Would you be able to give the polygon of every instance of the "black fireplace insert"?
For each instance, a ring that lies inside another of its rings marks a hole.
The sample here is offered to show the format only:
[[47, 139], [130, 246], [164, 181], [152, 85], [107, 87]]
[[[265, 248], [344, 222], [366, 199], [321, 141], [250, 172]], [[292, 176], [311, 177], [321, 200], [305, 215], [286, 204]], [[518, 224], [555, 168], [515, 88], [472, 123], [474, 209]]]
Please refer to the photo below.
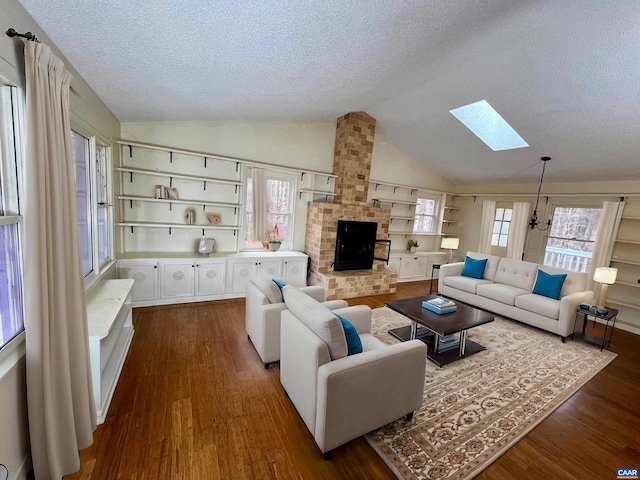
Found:
[[334, 265], [334, 271], [365, 269], [371, 269], [373, 265], [377, 226], [377, 222], [367, 222], [338, 220], [337, 234]]

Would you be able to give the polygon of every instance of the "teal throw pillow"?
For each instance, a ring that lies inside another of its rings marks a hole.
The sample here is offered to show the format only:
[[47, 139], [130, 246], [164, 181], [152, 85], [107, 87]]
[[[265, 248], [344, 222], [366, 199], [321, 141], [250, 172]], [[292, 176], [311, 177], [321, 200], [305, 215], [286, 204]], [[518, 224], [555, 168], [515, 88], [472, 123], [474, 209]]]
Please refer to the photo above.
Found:
[[348, 348], [348, 356], [363, 352], [362, 343], [357, 331], [353, 324], [341, 316], [333, 312], [334, 314], [341, 322], [344, 330]]
[[487, 259], [474, 259], [466, 255], [463, 269], [460, 275], [480, 279], [482, 279], [487, 261]]
[[273, 282], [278, 286], [281, 291], [286, 285], [286, 284], [282, 282], [275, 279], [272, 279]]
[[558, 300], [560, 297], [561, 290], [567, 274], [554, 274], [556, 275], [549, 274], [541, 270], [538, 270], [538, 274], [536, 280], [533, 290], [533, 294], [537, 294]]

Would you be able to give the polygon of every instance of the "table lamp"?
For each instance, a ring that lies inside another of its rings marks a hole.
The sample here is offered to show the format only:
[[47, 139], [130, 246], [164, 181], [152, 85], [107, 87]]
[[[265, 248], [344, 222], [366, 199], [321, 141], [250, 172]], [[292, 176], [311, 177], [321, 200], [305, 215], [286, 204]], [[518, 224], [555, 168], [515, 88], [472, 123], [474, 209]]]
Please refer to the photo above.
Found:
[[596, 306], [600, 308], [605, 308], [606, 299], [609, 285], [614, 284], [617, 276], [617, 268], [607, 267], [597, 267], [594, 274], [593, 280], [601, 284], [597, 302]]
[[449, 251], [448, 263], [451, 263], [453, 255], [453, 251], [458, 249], [459, 243], [459, 238], [455, 237], [443, 237], [441, 241], [441, 249], [448, 249]]

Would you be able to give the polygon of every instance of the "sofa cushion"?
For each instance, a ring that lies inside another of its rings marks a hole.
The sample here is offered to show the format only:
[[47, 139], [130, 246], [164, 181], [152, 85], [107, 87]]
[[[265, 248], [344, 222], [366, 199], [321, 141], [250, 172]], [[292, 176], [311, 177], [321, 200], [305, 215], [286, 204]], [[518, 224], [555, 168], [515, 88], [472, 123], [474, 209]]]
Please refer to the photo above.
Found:
[[474, 278], [478, 279], [482, 279], [484, 274], [485, 266], [486, 268], [487, 259], [474, 259], [467, 256], [465, 259], [464, 265], [461, 274], [462, 276]]
[[560, 301], [550, 298], [532, 293], [521, 295], [516, 298], [515, 306], [522, 309], [550, 318], [555, 319], [559, 319]]
[[515, 305], [515, 301], [518, 296], [531, 293], [530, 291], [509, 285], [507, 285], [497, 283], [480, 285], [477, 288], [477, 295], [494, 300], [507, 305]]
[[286, 286], [286, 283], [285, 283], [274, 278], [274, 279], [271, 280], [277, 285], [280, 290], [282, 290], [282, 288]]
[[539, 268], [532, 293], [558, 300], [560, 295], [563, 284], [568, 274], [554, 274], [556, 275], [549, 274]]
[[499, 263], [494, 282], [526, 290], [531, 293], [539, 264], [506, 258], [502, 258]]
[[552, 274], [566, 274], [567, 276], [562, 286], [560, 297], [587, 290], [587, 280], [588, 276], [587, 273], [570, 271], [555, 267], [543, 266], [539, 266], [546, 272]]
[[340, 321], [344, 330], [346, 340], [348, 349], [347, 356], [353, 355], [359, 353], [363, 352], [363, 346], [359, 335], [354, 325], [350, 322], [341, 316], [334, 312], [333, 313]]
[[283, 297], [280, 288], [272, 281], [262, 277], [258, 277], [251, 279], [254, 283], [268, 299], [270, 303], [283, 303]]
[[444, 284], [451, 287], [474, 294], [475, 294], [478, 285], [487, 284], [492, 284], [491, 280], [478, 279], [470, 277], [458, 276], [452, 276], [450, 277], [445, 277]]
[[[331, 359], [335, 360], [346, 356], [348, 349], [346, 340], [344, 330], [340, 321], [328, 308], [294, 287], [287, 285], [282, 290], [287, 309], [327, 344]], [[270, 281], [276, 289], [275, 283]]]
[[484, 254], [475, 252], [467, 252], [467, 256], [473, 259], [487, 259], [487, 263], [484, 272], [483, 278], [494, 281], [498, 265], [501, 257], [493, 255]]

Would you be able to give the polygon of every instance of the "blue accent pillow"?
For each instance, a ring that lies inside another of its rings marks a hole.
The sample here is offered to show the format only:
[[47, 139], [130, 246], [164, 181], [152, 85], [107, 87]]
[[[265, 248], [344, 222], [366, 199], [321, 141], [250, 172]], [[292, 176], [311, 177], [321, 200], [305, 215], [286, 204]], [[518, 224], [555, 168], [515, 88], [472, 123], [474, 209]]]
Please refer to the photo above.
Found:
[[483, 279], [484, 270], [488, 259], [474, 259], [466, 255], [463, 269], [460, 275], [479, 279]]
[[541, 270], [538, 270], [538, 274], [536, 280], [532, 293], [537, 294], [558, 300], [560, 297], [561, 290], [567, 274], [554, 274], [556, 275], [549, 274]]
[[272, 279], [273, 282], [278, 286], [281, 291], [286, 285], [286, 284], [282, 282], [275, 279]]
[[333, 313], [341, 322], [344, 330], [347, 343], [348, 347], [348, 356], [363, 352], [362, 343], [357, 331], [353, 324], [341, 316], [334, 312]]

